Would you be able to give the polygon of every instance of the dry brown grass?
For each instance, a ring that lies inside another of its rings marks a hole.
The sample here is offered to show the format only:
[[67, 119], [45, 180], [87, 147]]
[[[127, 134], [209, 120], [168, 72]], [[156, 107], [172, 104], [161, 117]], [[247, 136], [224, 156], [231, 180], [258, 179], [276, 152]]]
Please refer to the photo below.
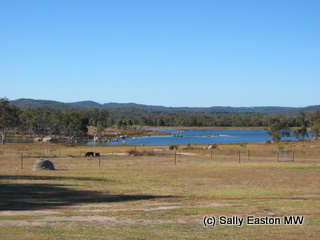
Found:
[[[279, 145], [259, 143], [222, 145], [212, 151], [200, 146], [194, 146], [190, 149], [182, 150], [186, 146], [179, 146], [179, 150], [175, 153], [162, 146], [90, 146], [69, 146], [53, 144], [9, 144], [0, 147], [0, 174], [1, 192], [0, 233], [2, 239], [182, 239], [318, 239], [320, 220], [319, 212], [320, 192], [319, 184], [320, 176], [319, 142], [298, 143], [293, 142]], [[288, 215], [295, 214], [306, 216], [304, 225], [288, 226], [229, 226], [203, 227], [202, 220], [205, 215], [218, 217], [222, 215], [244, 217], [250, 215], [261, 216]], [[52, 149], [53, 161], [57, 171], [31, 171], [37, 157], [49, 154], [48, 149]], [[278, 150], [280, 145], [285, 150], [295, 150], [295, 162], [276, 162], [274, 152]], [[130, 156], [126, 153], [131, 150], [154, 153], [138, 156]], [[101, 157], [83, 157], [86, 151], [100, 152]], [[21, 153], [23, 153], [23, 169], [21, 169]], [[239, 150], [242, 154], [239, 165]], [[250, 149], [250, 161], [247, 157]]]

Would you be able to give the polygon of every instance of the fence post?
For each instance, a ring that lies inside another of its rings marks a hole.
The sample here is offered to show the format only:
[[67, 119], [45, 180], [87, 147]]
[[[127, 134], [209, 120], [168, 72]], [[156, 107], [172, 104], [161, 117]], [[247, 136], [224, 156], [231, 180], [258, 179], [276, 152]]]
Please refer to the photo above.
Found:
[[251, 153], [250, 154], [250, 149], [248, 149], [248, 161], [250, 161], [250, 157]]
[[212, 147], [211, 149], [211, 161], [212, 159]]
[[24, 164], [23, 153], [21, 153], [21, 169], [25, 168], [24, 167]]
[[101, 166], [100, 155], [100, 153], [98, 157], [99, 157], [99, 168]]
[[241, 151], [239, 149], [239, 164], [241, 160]]
[[294, 150], [292, 150], [292, 159], [294, 163], [295, 161]]
[[174, 157], [175, 163], [176, 166], [176, 149], [175, 151]]

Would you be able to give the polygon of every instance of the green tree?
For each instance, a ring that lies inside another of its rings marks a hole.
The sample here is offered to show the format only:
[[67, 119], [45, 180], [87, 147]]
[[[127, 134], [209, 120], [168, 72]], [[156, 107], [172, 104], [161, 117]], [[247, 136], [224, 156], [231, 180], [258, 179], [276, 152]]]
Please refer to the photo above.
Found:
[[307, 129], [305, 125], [303, 125], [299, 128], [296, 128], [293, 132], [292, 134], [296, 139], [308, 137], [308, 134]]
[[320, 136], [320, 123], [316, 123], [318, 124], [315, 124], [311, 127], [310, 132], [312, 137], [319, 138]]
[[1, 140], [2, 145], [4, 145], [6, 140], [6, 137], [9, 131], [10, 130], [18, 126], [19, 120], [19, 114], [20, 110], [15, 106], [11, 105], [9, 105], [9, 100], [6, 98], [1, 98], [0, 101], [0, 130], [2, 138], [2, 142]]
[[102, 121], [98, 121], [97, 126], [97, 131], [100, 136], [102, 136], [105, 128], [106, 126], [106, 124]]
[[290, 131], [289, 133], [290, 128], [287, 119], [284, 118], [279, 116], [269, 116], [267, 120], [268, 127], [269, 129], [267, 133], [268, 134], [271, 136], [273, 141], [277, 143], [280, 142], [281, 138], [290, 136]]
[[127, 123], [126, 120], [123, 120], [122, 122], [122, 126], [125, 131], [127, 127]]
[[308, 115], [308, 120], [310, 121], [311, 125], [310, 133], [312, 137], [319, 138], [320, 136], [320, 110], [318, 110], [313, 112], [309, 114]]
[[128, 119], [124, 122], [126, 122], [126, 125], [130, 127], [131, 129], [133, 125], [133, 123], [132, 119]]
[[89, 120], [89, 125], [92, 126], [96, 126], [97, 123], [96, 122], [95, 118], [91, 117]]
[[123, 121], [121, 120], [118, 120], [116, 123], [117, 130], [118, 128], [120, 130], [123, 124]]
[[305, 125], [307, 124], [306, 115], [303, 111], [300, 111], [297, 116], [296, 119], [298, 127], [300, 124], [300, 126]]
[[28, 131], [30, 135], [47, 135], [51, 136], [55, 134], [59, 133], [59, 129], [61, 124], [61, 113], [54, 110], [50, 108], [44, 107], [45, 108], [28, 109], [24, 110], [20, 115], [21, 123], [19, 128], [25, 131]]
[[66, 112], [64, 115], [64, 119], [63, 128], [67, 136], [75, 137], [78, 136], [83, 136], [87, 134], [88, 130], [87, 125], [89, 121], [88, 118], [85, 117], [82, 112], [74, 111], [69, 111], [71, 112]]
[[112, 127], [115, 123], [113, 118], [109, 118], [107, 121], [107, 126]]

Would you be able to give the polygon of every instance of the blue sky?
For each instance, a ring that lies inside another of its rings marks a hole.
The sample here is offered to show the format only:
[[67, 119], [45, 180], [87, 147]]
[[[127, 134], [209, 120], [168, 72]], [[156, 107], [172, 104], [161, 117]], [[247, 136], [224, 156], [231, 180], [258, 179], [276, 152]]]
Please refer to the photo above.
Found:
[[56, 0], [52, 1], [34, 0], [0, 0], [0, 97], [6, 97], [12, 100], [20, 98], [46, 99], [67, 102], [90, 100], [102, 103], [111, 102], [127, 103], [132, 102], [151, 105], [200, 107], [219, 106], [285, 106], [300, 107], [320, 104], [320, 0], [118, 0]]

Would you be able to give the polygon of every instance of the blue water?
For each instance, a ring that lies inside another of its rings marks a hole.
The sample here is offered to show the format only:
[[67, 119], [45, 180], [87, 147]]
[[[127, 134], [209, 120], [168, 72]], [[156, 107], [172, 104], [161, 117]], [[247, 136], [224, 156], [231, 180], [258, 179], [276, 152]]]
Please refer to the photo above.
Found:
[[[245, 130], [223, 129], [206, 129], [208, 130], [192, 129], [187, 130], [181, 129], [164, 129], [159, 130], [151, 129], [157, 131], [166, 132], [171, 135], [159, 136], [141, 137], [133, 139], [131, 138], [124, 139], [125, 143], [121, 142], [124, 140], [119, 140], [118, 142], [104, 143], [99, 143], [89, 142], [83, 144], [90, 145], [153, 145], [185, 145], [189, 143], [192, 144], [225, 144], [234, 143], [257, 142], [264, 142], [271, 139], [266, 130]], [[294, 140], [294, 137], [285, 137], [287, 138], [282, 138], [282, 140]], [[175, 137], [174, 135], [180, 135], [179, 137]]]

